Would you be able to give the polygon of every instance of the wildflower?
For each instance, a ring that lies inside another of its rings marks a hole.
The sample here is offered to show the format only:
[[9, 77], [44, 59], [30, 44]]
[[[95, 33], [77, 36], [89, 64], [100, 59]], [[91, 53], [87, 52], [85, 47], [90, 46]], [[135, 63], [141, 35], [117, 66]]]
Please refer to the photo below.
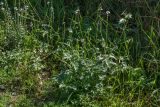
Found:
[[23, 12], [25, 10], [22, 8], [20, 8], [20, 11]]
[[67, 86], [63, 83], [59, 85], [59, 88], [63, 88]]
[[106, 11], [106, 14], [109, 15], [110, 13], [110, 11]]
[[16, 92], [12, 92], [11, 94], [12, 96], [16, 96], [18, 94]]
[[83, 39], [80, 40], [83, 44], [85, 40]]
[[6, 8], [1, 8], [2, 11], [6, 10], [4, 9]]
[[47, 4], [48, 5], [51, 3], [48, 1]]
[[53, 11], [54, 9], [52, 5], [50, 8], [53, 13]]
[[2, 1], [0, 4], [1, 6], [5, 4], [3, 3]]
[[15, 9], [13, 10], [18, 11], [18, 8], [16, 7], [13, 8]]
[[24, 8], [26, 10], [28, 10], [29, 6], [26, 5]]
[[119, 21], [119, 24], [124, 24], [127, 20], [123, 18], [122, 17]]
[[125, 15], [126, 20], [127, 19], [131, 19], [132, 18], [132, 14], [129, 13]]
[[78, 14], [80, 11], [79, 7], [75, 12], [75, 14]]
[[20, 16], [22, 15], [18, 13], [17, 15]]
[[85, 77], [83, 76], [81, 76], [80, 79], [81, 80]]
[[91, 31], [92, 29], [90, 26], [87, 30], [87, 31]]
[[100, 11], [104, 10], [103, 9], [101, 6], [97, 9]]
[[69, 28], [68, 29], [69, 33], [73, 33], [73, 31], [71, 27]]

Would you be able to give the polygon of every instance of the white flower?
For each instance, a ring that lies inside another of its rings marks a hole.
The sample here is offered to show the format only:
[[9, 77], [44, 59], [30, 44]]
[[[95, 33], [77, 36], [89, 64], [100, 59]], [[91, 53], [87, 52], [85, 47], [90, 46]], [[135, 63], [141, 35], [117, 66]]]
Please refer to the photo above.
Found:
[[1, 8], [2, 11], [6, 10], [4, 9], [6, 8]]
[[48, 1], [47, 4], [48, 5], [51, 3]]
[[0, 2], [0, 5], [4, 5], [4, 3], [2, 2]]
[[98, 10], [101, 11], [104, 9], [100, 6]]
[[123, 18], [122, 17], [119, 21], [119, 24], [122, 24], [126, 22], [127, 20]]
[[53, 11], [54, 9], [52, 5], [51, 8], [50, 8], [53, 13]]
[[110, 11], [106, 11], [106, 14], [109, 15], [110, 13]]
[[63, 88], [67, 86], [63, 83], [59, 85], [59, 88]]
[[20, 11], [23, 12], [25, 10], [22, 8], [20, 8]]
[[69, 28], [68, 29], [69, 33], [73, 33], [73, 31], [71, 27]]
[[126, 20], [127, 19], [131, 19], [132, 18], [132, 14], [129, 13], [125, 15]]
[[85, 76], [80, 76], [80, 80], [82, 80], [84, 77]]
[[79, 7], [75, 12], [75, 14], [78, 14], [80, 11]]
[[87, 31], [91, 31], [92, 29], [90, 26], [87, 30]]
[[13, 10], [18, 11], [18, 8], [16, 7], [13, 8], [15, 9]]
[[26, 10], [28, 10], [29, 6], [26, 5], [24, 8]]

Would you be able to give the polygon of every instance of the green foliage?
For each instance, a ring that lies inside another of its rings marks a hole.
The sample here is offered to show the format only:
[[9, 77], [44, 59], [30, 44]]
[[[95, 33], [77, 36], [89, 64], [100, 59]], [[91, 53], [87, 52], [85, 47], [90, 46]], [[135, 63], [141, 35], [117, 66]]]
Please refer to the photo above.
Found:
[[[124, 58], [122, 57], [117, 57], [113, 54], [112, 53], [108, 54], [100, 55], [97, 56], [92, 59], [85, 58], [82, 53], [78, 53], [76, 50], [72, 50], [68, 51], [68, 49], [66, 53], [65, 51], [64, 54], [63, 61], [64, 61], [66, 65], [63, 65], [62, 69], [60, 73], [57, 77], [54, 78], [54, 81], [57, 82], [58, 86], [59, 86], [60, 96], [59, 101], [63, 100], [72, 101], [70, 102], [76, 105], [90, 106], [88, 104], [96, 102], [99, 99], [103, 101], [108, 93], [108, 91], [115, 93], [120, 94], [119, 91], [125, 89], [126, 91], [124, 92], [129, 92], [131, 91], [133, 86], [137, 86], [135, 88], [135, 92], [142, 88], [143, 87], [145, 82], [143, 72], [139, 69], [135, 69], [127, 65]], [[118, 87], [115, 90], [114, 87]]]
[[79, 0], [5, 0], [0, 3], [0, 89], [0, 106], [31, 107], [37, 106], [38, 107], [67, 107], [74, 106], [95, 107], [118, 106], [123, 107], [127, 106], [140, 107], [147, 106], [147, 107], [160, 105], [159, 98], [160, 93], [159, 89], [160, 75], [159, 76], [160, 68], [160, 27], [159, 23], [160, 3], [158, 0], [131, 0], [127, 1], [107, 0]]

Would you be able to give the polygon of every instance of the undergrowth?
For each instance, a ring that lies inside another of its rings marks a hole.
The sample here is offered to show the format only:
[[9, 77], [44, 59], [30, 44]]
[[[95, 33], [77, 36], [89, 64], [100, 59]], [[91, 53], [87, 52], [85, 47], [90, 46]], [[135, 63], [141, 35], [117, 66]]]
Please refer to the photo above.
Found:
[[68, 0], [15, 0], [11, 1], [3, 0], [0, 4], [0, 89], [0, 106], [3, 107], [7, 106], [16, 107], [68, 107], [72, 106], [83, 107], [104, 107], [108, 106], [119, 107], [126, 107], [130, 106], [137, 107], [158, 107], [160, 104], [160, 49], [160, 27], [159, 23], [160, 7], [160, 1], [156, 0], [146, 1], [148, 0], [131, 0], [127, 1], [107, 0], [88, 0], [86, 1], [82, 0], [78, 1]]

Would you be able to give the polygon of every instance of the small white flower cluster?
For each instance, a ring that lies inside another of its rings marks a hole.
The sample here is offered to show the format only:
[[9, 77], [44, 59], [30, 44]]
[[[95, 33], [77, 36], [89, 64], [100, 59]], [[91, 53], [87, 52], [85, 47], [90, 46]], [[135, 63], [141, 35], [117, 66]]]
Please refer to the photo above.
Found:
[[102, 11], [103, 9], [101, 5], [98, 9], [98, 11]]
[[131, 19], [132, 18], [132, 14], [130, 13], [129, 13], [125, 15], [125, 19]]
[[70, 26], [68, 29], [69, 33], [73, 33], [73, 30]]
[[127, 20], [128, 20], [132, 18], [132, 14], [130, 13], [126, 14], [124, 14], [124, 18], [122, 18], [119, 20], [119, 24], [123, 24], [127, 22]]
[[3, 6], [5, 4], [2, 2], [0, 2], [0, 5]]
[[106, 14], [109, 15], [110, 13], [110, 11], [106, 11]]
[[[98, 9], [98, 11], [103, 11], [103, 9], [101, 5]], [[110, 15], [110, 11], [107, 10], [105, 13], [108, 17], [109, 13]]]
[[47, 5], [50, 5], [51, 2], [49, 1], [47, 1]]
[[90, 32], [92, 29], [92, 27], [88, 27], [90, 28], [87, 28], [87, 32]]
[[80, 9], [78, 7], [77, 10], [76, 9], [75, 14], [79, 14], [80, 13]]
[[14, 9], [14, 11], [25, 12], [30, 8], [28, 7], [30, 6], [26, 5], [22, 8], [19, 8], [15, 6]]
[[125, 18], [121, 18], [119, 21], [119, 25], [120, 24], [126, 23], [127, 20]]
[[4, 3], [2, 2], [0, 2], [1, 10], [4, 11], [5, 10], [4, 5]]
[[13, 8], [15, 9], [13, 10], [18, 11], [18, 8], [16, 7]]

